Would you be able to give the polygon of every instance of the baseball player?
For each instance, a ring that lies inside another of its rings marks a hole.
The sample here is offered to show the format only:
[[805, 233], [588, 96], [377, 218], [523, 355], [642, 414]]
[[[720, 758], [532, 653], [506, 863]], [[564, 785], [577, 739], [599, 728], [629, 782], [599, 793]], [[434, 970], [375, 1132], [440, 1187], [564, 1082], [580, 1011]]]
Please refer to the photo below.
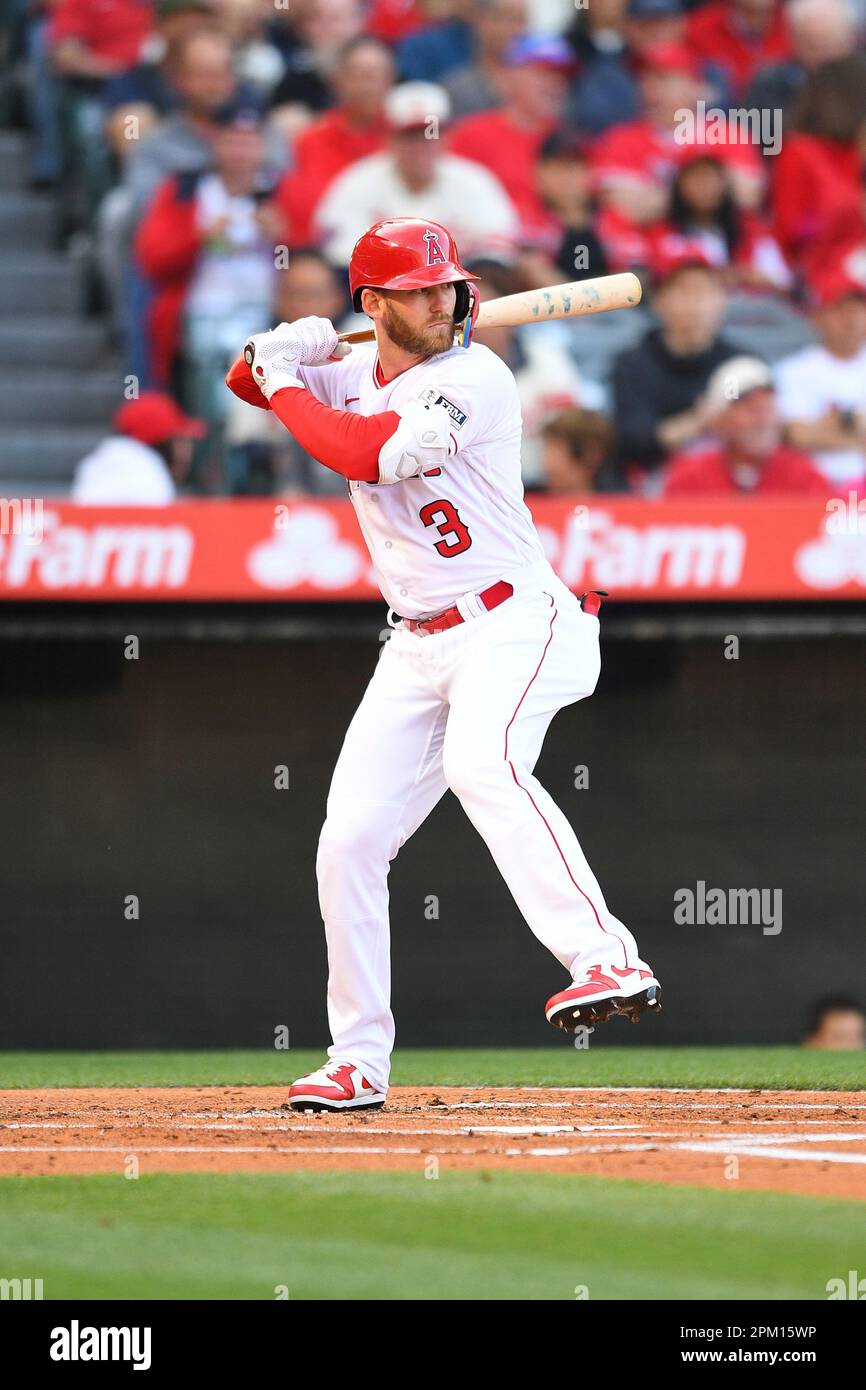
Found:
[[592, 694], [600, 672], [598, 596], [577, 599], [552, 571], [525, 503], [521, 479], [521, 416], [513, 376], [501, 359], [470, 338], [478, 300], [450, 233], [440, 224], [411, 217], [379, 221], [358, 240], [348, 272], [354, 308], [372, 318], [376, 342], [349, 349], [326, 319], [306, 318], [254, 336], [226, 379], [234, 393], [273, 411], [309, 454], [344, 476], [394, 627], [344, 741], [331, 784], [318, 852], [317, 877], [329, 957], [328, 1016], [333, 1041], [325, 1066], [292, 1084], [288, 1101], [294, 1109], [334, 1111], [380, 1107], [386, 1100], [395, 1030], [390, 1005], [389, 864], [450, 787], [484, 841], [531, 930], [562, 964], [570, 982], [546, 1002], [547, 1020], [568, 1032], [622, 1014], [636, 1021], [643, 1010], [660, 1008], [660, 987], [629, 930], [611, 913], [568, 820], [533, 774], [547, 728], [558, 710]]

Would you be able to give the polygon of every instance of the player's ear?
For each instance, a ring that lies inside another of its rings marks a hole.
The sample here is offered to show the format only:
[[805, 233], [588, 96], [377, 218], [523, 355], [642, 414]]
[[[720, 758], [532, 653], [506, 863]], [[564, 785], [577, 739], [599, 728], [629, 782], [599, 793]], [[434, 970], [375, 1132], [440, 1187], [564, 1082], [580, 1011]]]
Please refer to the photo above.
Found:
[[375, 319], [381, 313], [382, 309], [383, 299], [378, 290], [370, 287], [365, 287], [361, 290], [360, 301], [361, 310], [370, 317]]

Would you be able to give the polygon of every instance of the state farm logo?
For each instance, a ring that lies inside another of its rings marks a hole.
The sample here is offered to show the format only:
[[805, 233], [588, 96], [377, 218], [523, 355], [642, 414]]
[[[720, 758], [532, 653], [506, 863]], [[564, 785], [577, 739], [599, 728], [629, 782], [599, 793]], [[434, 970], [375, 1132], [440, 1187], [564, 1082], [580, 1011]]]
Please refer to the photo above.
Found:
[[180, 589], [188, 579], [194, 551], [194, 536], [188, 527], [179, 524], [111, 523], [64, 521], [58, 511], [44, 510], [42, 536], [36, 545], [31, 534], [0, 535], [0, 588], [6, 591], [34, 589], [63, 592], [72, 589]]
[[[849, 584], [866, 587], [866, 524], [850, 526], [846, 529], [836, 524], [836, 518], [832, 514], [824, 524], [818, 539], [807, 542], [796, 551], [794, 558], [795, 571], [802, 582], [812, 588], [824, 591], [841, 588]], [[860, 517], [861, 523], [866, 523], [866, 517]]]
[[610, 513], [583, 506], [575, 510], [561, 541], [546, 527], [542, 531], [548, 557], [565, 583], [573, 589], [590, 587], [646, 590], [734, 589], [741, 580], [746, 549], [746, 536], [741, 528], [733, 524], [703, 525], [682, 523], [631, 525], [617, 521]]
[[252, 580], [267, 590], [287, 590], [305, 584], [327, 591], [336, 591], [352, 586], [365, 575], [368, 565], [367, 555], [359, 547], [341, 537], [337, 522], [327, 510], [306, 506], [291, 508], [283, 506], [278, 511], [271, 537], [253, 547], [247, 556], [246, 567]]

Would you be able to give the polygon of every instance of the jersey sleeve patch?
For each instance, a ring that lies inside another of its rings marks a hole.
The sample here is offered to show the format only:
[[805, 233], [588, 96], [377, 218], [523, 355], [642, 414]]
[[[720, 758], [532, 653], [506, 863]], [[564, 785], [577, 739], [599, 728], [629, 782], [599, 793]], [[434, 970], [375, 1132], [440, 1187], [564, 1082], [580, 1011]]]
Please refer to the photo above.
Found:
[[425, 389], [419, 398], [427, 404], [443, 406], [450, 416], [452, 428], [461, 429], [467, 420], [467, 413], [441, 393], [434, 385]]

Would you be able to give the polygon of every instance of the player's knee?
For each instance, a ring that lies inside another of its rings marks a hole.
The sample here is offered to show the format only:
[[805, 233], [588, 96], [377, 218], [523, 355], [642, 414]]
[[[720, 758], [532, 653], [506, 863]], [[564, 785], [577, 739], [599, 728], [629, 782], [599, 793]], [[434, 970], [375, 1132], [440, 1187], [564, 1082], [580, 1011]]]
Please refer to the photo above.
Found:
[[461, 802], [472, 801], [475, 797], [493, 795], [501, 786], [507, 774], [507, 767], [503, 759], [478, 747], [460, 746], [445, 750], [443, 757], [443, 770], [448, 786]]
[[390, 828], [372, 808], [360, 806], [355, 809], [349, 808], [328, 815], [320, 834], [317, 858], [317, 872], [319, 879], [346, 872], [356, 872], [358, 863], [373, 864], [379, 861], [388, 864], [390, 844]]

